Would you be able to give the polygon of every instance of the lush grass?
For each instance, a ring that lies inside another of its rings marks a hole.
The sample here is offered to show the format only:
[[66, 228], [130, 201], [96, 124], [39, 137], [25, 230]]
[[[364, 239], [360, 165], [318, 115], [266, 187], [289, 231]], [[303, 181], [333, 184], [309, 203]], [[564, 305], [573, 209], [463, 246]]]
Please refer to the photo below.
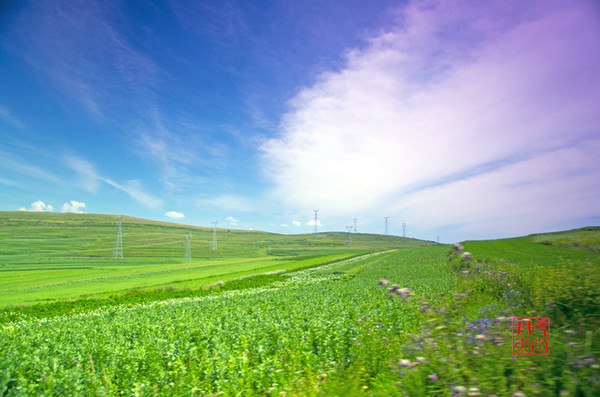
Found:
[[[279, 260], [287, 271], [234, 279], [205, 288], [194, 288], [186, 285], [122, 291], [107, 299], [91, 299], [37, 307], [37, 311], [5, 313], [0, 335], [0, 395], [188, 395], [349, 396], [432, 395], [436, 396], [483, 395], [552, 395], [595, 396], [600, 388], [599, 354], [600, 253], [545, 245], [530, 237], [464, 244], [473, 256], [449, 254], [449, 247], [436, 245], [357, 255], [350, 249], [343, 260], [332, 245], [299, 259], [301, 243], [289, 251], [295, 253]], [[512, 356], [510, 316], [519, 317], [550, 317], [550, 356]], [[378, 285], [380, 279], [389, 279], [386, 289]], [[259, 252], [251, 258], [263, 261]]]

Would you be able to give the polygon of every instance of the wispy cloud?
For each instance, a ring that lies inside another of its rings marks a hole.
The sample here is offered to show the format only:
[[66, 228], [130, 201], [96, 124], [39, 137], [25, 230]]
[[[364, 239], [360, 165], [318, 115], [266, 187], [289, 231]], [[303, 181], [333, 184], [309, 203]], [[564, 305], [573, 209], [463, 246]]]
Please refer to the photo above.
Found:
[[204, 198], [196, 199], [196, 203], [199, 207], [206, 208], [216, 208], [227, 211], [248, 212], [256, 211], [258, 208], [256, 204], [250, 199], [242, 196], [228, 194], [223, 195], [211, 198]]
[[292, 223], [293, 225], [298, 227], [302, 225], [302, 222], [296, 220], [292, 221]]
[[[587, 197], [598, 197], [600, 169], [589, 162], [577, 161], [577, 155], [587, 158], [600, 139], [600, 74], [600, 24], [588, 2], [535, 1], [516, 7], [503, 1], [485, 2], [412, 2], [398, 10], [398, 24], [370, 40], [366, 49], [349, 51], [344, 69], [322, 74], [313, 85], [302, 90], [290, 103], [290, 111], [282, 118], [280, 136], [269, 140], [262, 146], [265, 170], [275, 184], [274, 196], [296, 209], [321, 208], [330, 216], [379, 215], [381, 211], [395, 211], [398, 216], [425, 227], [461, 225], [462, 230], [492, 229], [503, 224], [515, 234], [527, 228], [532, 217], [541, 231], [555, 222], [547, 214], [561, 212], [570, 218], [600, 215], [600, 209]], [[568, 172], [560, 171], [569, 160]]]
[[143, 205], [147, 207], [152, 209], [160, 207], [162, 204], [162, 200], [152, 195], [145, 192], [140, 181], [136, 180], [132, 180], [128, 181], [124, 184], [119, 184], [108, 178], [100, 177], [100, 180], [113, 187], [124, 192], [137, 201]]
[[226, 46], [236, 42], [239, 36], [248, 32], [243, 13], [239, 6], [232, 2], [203, 2], [184, 0], [170, 0], [169, 4], [182, 28], [204, 37], [210, 38], [211, 42]]
[[156, 107], [151, 112], [150, 124], [144, 127], [140, 127], [134, 142], [135, 151], [140, 157], [151, 162], [155, 167], [160, 176], [161, 182], [168, 188], [172, 190], [180, 190], [185, 186], [202, 183], [205, 179], [197, 172], [198, 168], [210, 166], [211, 161], [219, 157], [220, 153], [216, 149], [216, 145], [211, 145], [201, 137], [201, 131], [197, 131], [189, 125], [176, 131], [165, 126], [159, 111]]
[[52, 212], [54, 209], [52, 205], [46, 204], [42, 201], [37, 201], [32, 203], [28, 209], [24, 207], [20, 207], [19, 211], [24, 211], [43, 212]]
[[127, 194], [132, 198], [148, 208], [159, 208], [162, 204], [162, 200], [144, 191], [142, 184], [139, 180], [130, 180], [123, 184], [116, 182], [112, 179], [101, 175], [96, 169], [95, 165], [87, 160], [75, 155], [66, 155], [63, 160], [65, 164], [79, 175], [78, 185], [85, 190], [93, 193], [97, 191], [102, 182]]
[[13, 114], [7, 107], [1, 106], [0, 107], [0, 120], [14, 127], [16, 127], [20, 129], [24, 127], [24, 123], [20, 120], [15, 116]]
[[86, 207], [85, 203], [72, 200], [68, 203], [64, 203], [61, 209], [61, 212], [66, 213], [83, 213], [83, 209], [87, 208]]
[[96, 192], [99, 186], [100, 178], [96, 170], [94, 165], [88, 161], [76, 156], [69, 155], [64, 158], [65, 163], [74, 171], [79, 175], [79, 186], [83, 187], [87, 191], [92, 192]]
[[63, 180], [54, 174], [54, 173], [36, 165], [33, 165], [9, 153], [0, 150], [0, 167], [6, 170], [11, 174], [17, 174], [48, 182], [59, 186], [64, 184]]
[[230, 225], [234, 225], [234, 226], [238, 225], [238, 220], [234, 218], [231, 216], [227, 217], [226, 219], [229, 223]]
[[[94, 116], [102, 116], [120, 106], [126, 106], [132, 110], [131, 99], [144, 103], [149, 94], [148, 87], [156, 84], [160, 72], [155, 63], [132, 46], [123, 33], [124, 29], [119, 24], [124, 20], [116, 4], [105, 1], [70, 1], [60, 0], [49, 3], [33, 2], [24, 7], [19, 18], [15, 19], [13, 27], [14, 36], [8, 47], [27, 61], [62, 93], [73, 99]], [[127, 93], [127, 102], [115, 93]]]

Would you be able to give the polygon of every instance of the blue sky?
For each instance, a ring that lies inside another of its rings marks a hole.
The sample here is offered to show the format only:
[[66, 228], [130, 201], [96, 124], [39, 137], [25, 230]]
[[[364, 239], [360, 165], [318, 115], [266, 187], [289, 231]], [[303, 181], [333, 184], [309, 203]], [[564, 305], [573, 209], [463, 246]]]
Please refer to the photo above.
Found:
[[358, 217], [358, 232], [383, 233], [387, 215], [391, 234], [402, 234], [401, 223], [406, 223], [408, 236], [448, 242], [470, 239], [503, 237], [600, 224], [600, 57], [600, 7], [593, 1], [533, 1], [518, 6], [502, 1], [188, 1], [180, 0], [139, 2], [51, 0], [1, 3], [0, 17], [0, 210], [33, 210], [119, 214], [205, 226], [216, 220], [223, 227], [291, 233], [312, 232], [313, 209], [320, 209], [320, 231], [342, 231]]

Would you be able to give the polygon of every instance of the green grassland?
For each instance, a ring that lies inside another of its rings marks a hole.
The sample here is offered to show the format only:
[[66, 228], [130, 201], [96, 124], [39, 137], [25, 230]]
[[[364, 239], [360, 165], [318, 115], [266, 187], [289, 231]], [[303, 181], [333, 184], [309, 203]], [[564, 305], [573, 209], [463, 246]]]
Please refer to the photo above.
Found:
[[[218, 250], [211, 250], [212, 229], [128, 217], [124, 217], [122, 232], [124, 259], [112, 259], [118, 221], [118, 216], [87, 214], [67, 214], [12, 212], [0, 212], [0, 307], [27, 305], [60, 300], [106, 296], [134, 288], [154, 288], [167, 285], [179, 288], [199, 288], [220, 281], [226, 281], [250, 275], [278, 271], [287, 271], [343, 258], [361, 253], [428, 245], [433, 243], [399, 237], [361, 234], [354, 235], [350, 245], [346, 233], [321, 233], [316, 241], [312, 235], [287, 236], [253, 231], [217, 229]], [[192, 262], [184, 262], [185, 234], [191, 232]]]
[[[116, 265], [110, 257], [116, 226], [116, 217], [9, 213], [3, 215], [2, 250], [16, 256], [2, 263], [12, 272], [22, 266], [44, 266], [43, 255], [28, 257], [24, 245], [17, 249], [4, 227], [10, 223], [22, 240], [41, 237], [71, 239], [68, 246], [37, 241], [29, 246], [31, 253], [50, 252], [49, 275], [58, 279], [57, 291], [69, 291], [83, 273], [71, 276], [69, 270], [103, 271], [115, 267], [111, 283], [126, 280], [114, 292], [94, 294], [92, 298], [5, 309], [0, 314], [0, 393], [4, 396], [36, 395], [177, 396], [487, 396], [552, 395], [597, 396], [600, 384], [600, 251], [568, 248], [590, 230], [564, 232], [559, 244], [547, 244], [552, 234], [488, 241], [465, 241], [464, 246], [473, 256], [448, 246], [386, 236], [355, 236], [350, 246], [344, 234], [326, 234], [315, 241], [309, 236], [281, 236], [257, 232], [229, 231], [230, 245], [211, 253], [210, 230], [126, 218], [127, 228], [174, 236], [172, 245], [165, 244], [152, 255], [143, 249], [144, 239], [136, 240], [123, 229], [125, 259]], [[550, 355], [513, 356], [511, 317], [550, 317]], [[184, 232], [192, 228], [196, 245], [191, 263], [183, 263]], [[182, 274], [182, 278], [134, 289], [137, 283], [161, 279], [160, 275]], [[87, 226], [96, 236], [94, 249], [76, 239]], [[11, 281], [16, 287], [5, 296], [20, 296], [26, 277], [18, 274]], [[139, 256], [128, 254], [127, 240], [138, 247]], [[39, 270], [29, 270], [32, 283], [40, 283]], [[207, 289], [203, 283], [226, 278], [230, 278]], [[97, 251], [109, 253], [108, 257], [93, 257]], [[97, 224], [105, 222], [105, 234]]]

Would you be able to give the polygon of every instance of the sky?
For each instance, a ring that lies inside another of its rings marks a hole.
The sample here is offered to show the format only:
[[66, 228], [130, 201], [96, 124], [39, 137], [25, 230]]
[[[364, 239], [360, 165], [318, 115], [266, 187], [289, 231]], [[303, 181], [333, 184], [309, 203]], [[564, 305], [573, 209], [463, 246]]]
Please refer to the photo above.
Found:
[[23, 1], [0, 1], [0, 210], [118, 214], [194, 225], [257, 230], [289, 234], [313, 232], [316, 208], [318, 231], [345, 231], [356, 217], [358, 233], [384, 233], [387, 216], [389, 233], [442, 242], [510, 237], [600, 224], [600, 4], [593, 0], [508, 2], [503, 0], [376, 1], [366, 0], [155, 1], [75, 0]]

